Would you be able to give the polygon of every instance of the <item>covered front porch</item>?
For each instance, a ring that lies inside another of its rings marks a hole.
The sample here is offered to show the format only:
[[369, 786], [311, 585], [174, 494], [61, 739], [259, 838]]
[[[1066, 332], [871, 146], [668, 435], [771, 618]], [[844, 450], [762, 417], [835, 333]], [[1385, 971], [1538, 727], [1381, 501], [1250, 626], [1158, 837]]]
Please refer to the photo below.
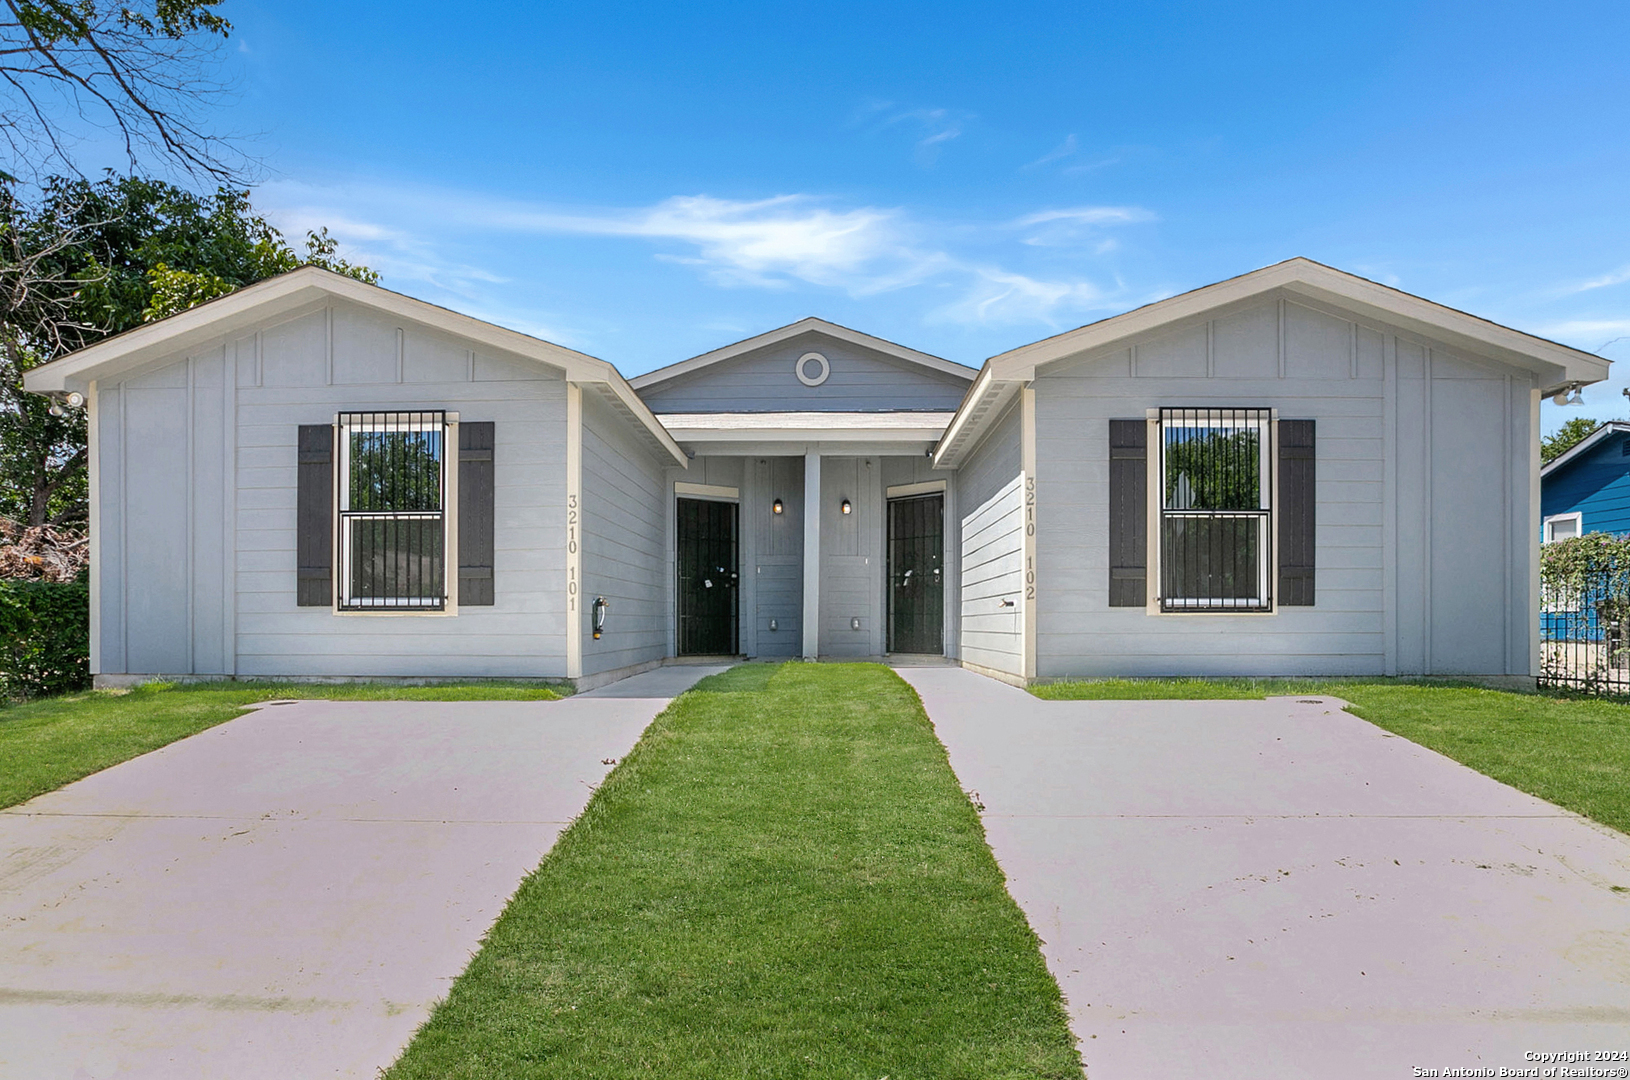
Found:
[[952, 473], [932, 469], [927, 454], [951, 418], [940, 412], [844, 413], [668, 414], [661, 419], [691, 457], [689, 469], [669, 469], [668, 527], [669, 656], [736, 655], [748, 657], [865, 658], [904, 654], [957, 655], [957, 574], [953, 525], [957, 521]]

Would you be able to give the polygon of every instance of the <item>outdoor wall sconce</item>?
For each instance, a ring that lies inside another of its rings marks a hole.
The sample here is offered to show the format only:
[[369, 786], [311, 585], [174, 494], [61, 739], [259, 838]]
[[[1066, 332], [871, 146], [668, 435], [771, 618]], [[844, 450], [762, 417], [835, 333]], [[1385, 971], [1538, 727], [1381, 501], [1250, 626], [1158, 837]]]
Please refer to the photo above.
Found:
[[861, 628], [861, 621], [859, 617], [851, 617], [851, 629], [858, 632]]
[[844, 499], [841, 504], [840, 510], [843, 515], [850, 515], [852, 512], [852, 505], [849, 499]]
[[772, 505], [772, 510], [774, 514], [779, 515], [783, 514], [784, 510], [784, 506], [783, 502], [780, 498], [776, 498]]
[[609, 604], [605, 597], [599, 596], [593, 602], [591, 610], [593, 638], [597, 640], [601, 638], [609, 608]]
[[778, 621], [772, 617], [769, 621], [768, 628], [770, 632], [776, 632], [778, 629]]

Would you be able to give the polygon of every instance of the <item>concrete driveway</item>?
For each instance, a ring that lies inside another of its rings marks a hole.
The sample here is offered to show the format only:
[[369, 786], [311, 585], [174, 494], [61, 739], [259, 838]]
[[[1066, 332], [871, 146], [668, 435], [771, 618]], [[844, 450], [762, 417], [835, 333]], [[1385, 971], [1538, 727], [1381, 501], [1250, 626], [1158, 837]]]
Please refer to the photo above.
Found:
[[505, 902], [610, 770], [672, 696], [718, 668], [664, 668], [558, 702], [305, 702], [271, 706], [0, 813], [0, 1078], [370, 1078], [392, 1061], [468, 961]]
[[[1630, 1052], [1630, 839], [1507, 787], [1325, 703], [1286, 698], [1254, 702], [1048, 702], [960, 669], [919, 668], [900, 672], [919, 692], [964, 786], [979, 791], [990, 841], [1062, 987], [1091, 1080], [1146, 1080], [1158, 1077], [1379, 1077], [1487, 1075], [1536, 1065], [1527, 1054], [1562, 1051]], [[1605, 1076], [1626, 1076], [1622, 1060], [1592, 1063]], [[1489, 1073], [1412, 1072], [1416, 1069], [1493, 1068]]]

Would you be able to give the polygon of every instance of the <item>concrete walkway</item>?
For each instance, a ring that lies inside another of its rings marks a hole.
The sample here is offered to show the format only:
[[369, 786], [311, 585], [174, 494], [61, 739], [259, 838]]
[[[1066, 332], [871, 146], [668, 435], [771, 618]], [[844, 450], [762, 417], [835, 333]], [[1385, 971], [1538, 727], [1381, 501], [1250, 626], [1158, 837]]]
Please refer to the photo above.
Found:
[[1414, 1068], [1527, 1068], [1527, 1052], [1630, 1050], [1630, 838], [1531, 798], [1341, 711], [1338, 704], [1283, 698], [1260, 702], [1047, 702], [963, 670], [922, 668], [900, 672], [919, 692], [964, 786], [979, 791], [990, 841], [1064, 991], [1091, 1080], [1145, 1080], [1162, 1077], [1408, 1077]]
[[303, 702], [268, 707], [0, 813], [0, 1078], [26, 1080], [101, 1078], [370, 1078], [390, 1064], [463, 968], [506, 901], [592, 792], [669, 698], [716, 668], [665, 668], [559, 702]]

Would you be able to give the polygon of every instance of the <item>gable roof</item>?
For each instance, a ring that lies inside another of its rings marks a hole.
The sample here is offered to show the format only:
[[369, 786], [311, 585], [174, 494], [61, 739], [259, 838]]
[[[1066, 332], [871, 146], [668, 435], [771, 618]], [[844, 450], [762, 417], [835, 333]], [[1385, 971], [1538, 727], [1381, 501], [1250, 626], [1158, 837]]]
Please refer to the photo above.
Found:
[[1620, 421], [1610, 421], [1603, 424], [1588, 436], [1542, 467], [1540, 475], [1542, 479], [1573, 462], [1589, 454], [1593, 448], [1597, 447], [1615, 434], [1630, 434], [1630, 422]]
[[895, 359], [970, 381], [977, 375], [976, 369], [922, 352], [815, 317], [808, 317], [796, 322], [636, 377], [630, 381], [635, 390], [642, 391], [703, 369], [785, 341], [808, 332], [817, 332], [850, 344], [880, 352]]
[[561, 370], [566, 379], [592, 388], [659, 451], [682, 465], [688, 461], [682, 450], [614, 366], [606, 361], [509, 329], [314, 266], [305, 266], [232, 292], [156, 322], [137, 327], [25, 372], [24, 390], [46, 394], [87, 390], [90, 382], [129, 372], [249, 329], [269, 318], [339, 299]]
[[1610, 364], [1606, 358], [1525, 333], [1299, 256], [1221, 282], [1170, 297], [989, 358], [933, 455], [935, 467], [954, 467], [1018, 391], [1042, 366], [1114, 344], [1176, 322], [1279, 290], [1337, 306], [1343, 310], [1538, 374], [1545, 394], [1606, 379]]

